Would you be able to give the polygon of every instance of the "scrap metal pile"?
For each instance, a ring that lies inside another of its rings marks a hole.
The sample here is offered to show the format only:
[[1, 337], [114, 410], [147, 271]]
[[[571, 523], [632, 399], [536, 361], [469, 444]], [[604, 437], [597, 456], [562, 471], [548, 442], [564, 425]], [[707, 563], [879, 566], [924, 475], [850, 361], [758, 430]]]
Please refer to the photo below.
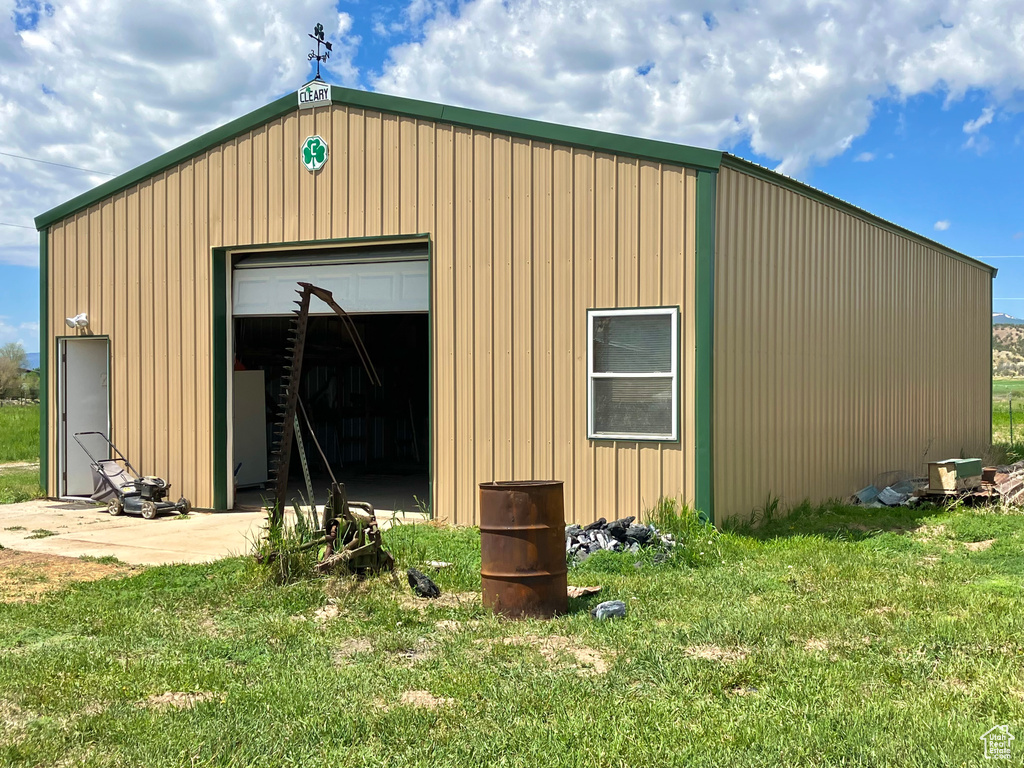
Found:
[[667, 552], [678, 545], [672, 534], [663, 534], [653, 524], [645, 525], [634, 525], [635, 515], [609, 522], [602, 518], [586, 526], [568, 525], [565, 530], [566, 554], [569, 561], [581, 562], [598, 551], [627, 551], [636, 552], [644, 547], [659, 548]]
[[1024, 503], [1024, 461], [1011, 465], [983, 466], [981, 459], [969, 458], [928, 462], [928, 476], [915, 478], [903, 473], [890, 473], [854, 494], [853, 503], [871, 507], [896, 506], [911, 506], [922, 501], [937, 503], [957, 501], [972, 505], [997, 504], [1018, 505]]

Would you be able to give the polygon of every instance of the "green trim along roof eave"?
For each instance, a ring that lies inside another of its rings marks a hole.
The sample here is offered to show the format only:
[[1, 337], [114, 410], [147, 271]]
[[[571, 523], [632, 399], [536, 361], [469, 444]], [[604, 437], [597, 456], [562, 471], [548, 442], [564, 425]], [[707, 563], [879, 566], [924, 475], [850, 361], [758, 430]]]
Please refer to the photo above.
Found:
[[890, 231], [910, 238], [928, 247], [990, 273], [994, 278], [998, 270], [994, 267], [878, 216], [843, 200], [782, 174], [729, 153], [723, 153], [721, 166], [739, 171], [790, 190], [816, 201], [858, 217]]
[[188, 142], [43, 213], [35, 218], [35, 228], [41, 229], [99, 201], [210, 149], [252, 129], [297, 109], [297, 97], [291, 93]]
[[696, 203], [695, 306], [695, 388], [694, 505], [704, 522], [715, 523], [713, 447], [714, 361], [714, 301], [715, 287], [717, 171], [698, 171]]
[[336, 104], [370, 109], [402, 116], [428, 120], [480, 130], [489, 131], [540, 141], [685, 166], [700, 170], [718, 170], [723, 155], [721, 151], [588, 129], [399, 97], [334, 86], [332, 90], [332, 101]]
[[[709, 170], [718, 170], [723, 152], [713, 150], [556, 124], [358, 90], [332, 86], [332, 103], [368, 109], [402, 116], [439, 122], [608, 153]], [[293, 92], [186, 143], [35, 217], [35, 228], [41, 229], [124, 189], [264, 124], [298, 109], [297, 96]]]

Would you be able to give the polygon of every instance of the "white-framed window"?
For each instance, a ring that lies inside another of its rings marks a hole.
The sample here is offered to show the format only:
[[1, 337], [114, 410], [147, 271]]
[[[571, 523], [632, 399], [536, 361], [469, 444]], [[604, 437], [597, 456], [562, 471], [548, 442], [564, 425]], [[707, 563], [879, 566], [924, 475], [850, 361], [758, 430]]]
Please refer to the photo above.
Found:
[[624, 440], [677, 441], [679, 428], [678, 349], [678, 307], [651, 307], [631, 309], [588, 309], [588, 435], [590, 439]]

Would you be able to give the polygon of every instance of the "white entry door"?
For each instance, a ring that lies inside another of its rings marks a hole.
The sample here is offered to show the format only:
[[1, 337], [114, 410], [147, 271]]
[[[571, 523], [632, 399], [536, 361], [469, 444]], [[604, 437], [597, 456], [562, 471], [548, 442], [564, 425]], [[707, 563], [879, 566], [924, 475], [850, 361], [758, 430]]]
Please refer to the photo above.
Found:
[[[90, 459], [74, 437], [75, 433], [98, 432], [109, 437], [110, 420], [109, 407], [109, 339], [82, 337], [59, 340], [59, 405], [60, 433], [59, 460], [60, 496], [89, 497], [94, 491]], [[81, 438], [96, 459], [108, 458], [109, 448], [103, 439], [94, 435]]]

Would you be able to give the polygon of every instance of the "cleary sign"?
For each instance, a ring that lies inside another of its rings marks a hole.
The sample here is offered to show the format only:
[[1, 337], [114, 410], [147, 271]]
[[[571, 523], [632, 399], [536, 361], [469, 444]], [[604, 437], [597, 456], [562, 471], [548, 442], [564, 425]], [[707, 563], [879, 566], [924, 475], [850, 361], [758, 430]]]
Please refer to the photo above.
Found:
[[299, 108], [308, 108], [323, 105], [327, 105], [331, 103], [331, 85], [321, 80], [313, 80], [298, 90], [298, 104]]

